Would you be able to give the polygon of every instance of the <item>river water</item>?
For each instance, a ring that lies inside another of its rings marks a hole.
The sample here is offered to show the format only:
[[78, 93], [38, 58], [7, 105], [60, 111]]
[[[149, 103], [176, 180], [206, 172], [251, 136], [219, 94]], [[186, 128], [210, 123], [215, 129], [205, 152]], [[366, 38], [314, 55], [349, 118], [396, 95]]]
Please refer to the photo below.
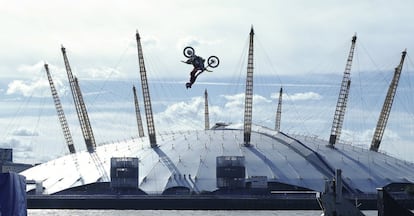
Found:
[[[231, 210], [233, 211], [197, 210], [54, 210], [28, 209], [28, 216], [119, 216], [185, 216], [250, 216], [252, 215], [257, 216], [319, 216], [323, 213], [320, 211], [252, 211], [248, 210], [238, 211]], [[368, 216], [376, 216], [378, 211], [364, 211], [363, 213]]]

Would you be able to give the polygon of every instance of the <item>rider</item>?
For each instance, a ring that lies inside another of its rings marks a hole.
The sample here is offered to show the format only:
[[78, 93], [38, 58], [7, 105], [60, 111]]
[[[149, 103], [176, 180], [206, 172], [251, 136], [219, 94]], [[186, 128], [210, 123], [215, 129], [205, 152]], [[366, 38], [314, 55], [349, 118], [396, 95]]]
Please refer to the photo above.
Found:
[[201, 57], [199, 56], [193, 55], [184, 63], [191, 64], [194, 66], [194, 67], [190, 74], [190, 81], [186, 83], [186, 89], [191, 88], [191, 87], [196, 80], [196, 79], [205, 69], [204, 64], [205, 60]]

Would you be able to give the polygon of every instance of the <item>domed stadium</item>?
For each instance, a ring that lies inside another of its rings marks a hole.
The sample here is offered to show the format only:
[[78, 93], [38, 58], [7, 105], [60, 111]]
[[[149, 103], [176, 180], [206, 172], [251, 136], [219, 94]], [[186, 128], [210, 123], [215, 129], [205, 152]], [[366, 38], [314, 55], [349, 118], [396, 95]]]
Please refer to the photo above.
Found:
[[[392, 157], [378, 151], [385, 124], [378, 129], [380, 134], [370, 149], [344, 143], [339, 141], [345, 106], [338, 106], [335, 115], [334, 125], [329, 141], [313, 137], [285, 133], [278, 128], [273, 129], [258, 125], [252, 124], [253, 58], [253, 39], [254, 33], [252, 28], [250, 34], [245, 100], [244, 122], [239, 124], [216, 123], [212, 128], [208, 123], [208, 103], [206, 99], [206, 128], [202, 130], [194, 130], [165, 133], [157, 133], [154, 126], [145, 68], [139, 34], [137, 33], [138, 54], [148, 134], [122, 141], [101, 145], [95, 144], [77, 80], [73, 77], [63, 46], [62, 49], [69, 80], [74, 98], [82, 128], [87, 150], [75, 152], [39, 165], [22, 172], [28, 181], [27, 190], [29, 194], [59, 195], [72, 194], [103, 194], [120, 193], [140, 195], [189, 195], [218, 194], [262, 194], [267, 195], [293, 192], [324, 192], [326, 181], [333, 179], [337, 170], [342, 170], [343, 188], [344, 193], [351, 197], [375, 197], [378, 188], [396, 185], [395, 190], [404, 190], [414, 182], [414, 167], [412, 163]], [[349, 79], [345, 74], [338, 103], [346, 104], [349, 88]], [[349, 53], [352, 58], [356, 37]], [[73, 143], [67, 141], [70, 151]], [[348, 64], [352, 64], [352, 59], [348, 58]], [[61, 125], [65, 132], [65, 124]]]

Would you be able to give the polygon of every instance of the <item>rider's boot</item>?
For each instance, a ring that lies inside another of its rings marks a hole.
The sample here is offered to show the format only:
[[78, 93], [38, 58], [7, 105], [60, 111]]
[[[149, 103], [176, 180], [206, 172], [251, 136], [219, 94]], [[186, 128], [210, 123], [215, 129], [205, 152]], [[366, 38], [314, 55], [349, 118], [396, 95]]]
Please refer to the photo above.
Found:
[[187, 82], [186, 85], [187, 90], [189, 88], [191, 88], [191, 83]]

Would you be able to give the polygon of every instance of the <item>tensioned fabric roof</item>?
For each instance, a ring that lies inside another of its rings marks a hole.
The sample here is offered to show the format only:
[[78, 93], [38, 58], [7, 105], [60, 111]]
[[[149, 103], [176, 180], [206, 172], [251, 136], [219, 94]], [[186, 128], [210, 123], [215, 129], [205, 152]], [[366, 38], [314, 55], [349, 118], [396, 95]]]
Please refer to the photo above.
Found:
[[[303, 136], [297, 136], [289, 135], [259, 126], [252, 126], [251, 146], [247, 147], [243, 146], [243, 132], [241, 125], [229, 125], [210, 130], [188, 131], [157, 135], [158, 148], [151, 148], [147, 137], [137, 138], [99, 146], [96, 151], [109, 177], [110, 157], [139, 157], [139, 188], [149, 194], [160, 194], [167, 189], [179, 186], [186, 187], [197, 193], [216, 190], [216, 156], [245, 156], [246, 178], [254, 176], [266, 176], [269, 182], [275, 182], [298, 186], [316, 191], [324, 191], [325, 181], [333, 178], [336, 169], [342, 169], [344, 188], [352, 193], [376, 193], [376, 188], [385, 186], [390, 183], [403, 183], [414, 182], [414, 168], [413, 164], [387, 155], [347, 144], [336, 144], [334, 149], [327, 146], [327, 141]], [[36, 166], [21, 173], [29, 180], [34, 180], [42, 183], [46, 194], [52, 194], [73, 187], [98, 181], [101, 177], [89, 153], [84, 151], [71, 155], [67, 155]], [[28, 186], [27, 191], [32, 190], [35, 186]], [[74, 161], [76, 157], [78, 166]]]

